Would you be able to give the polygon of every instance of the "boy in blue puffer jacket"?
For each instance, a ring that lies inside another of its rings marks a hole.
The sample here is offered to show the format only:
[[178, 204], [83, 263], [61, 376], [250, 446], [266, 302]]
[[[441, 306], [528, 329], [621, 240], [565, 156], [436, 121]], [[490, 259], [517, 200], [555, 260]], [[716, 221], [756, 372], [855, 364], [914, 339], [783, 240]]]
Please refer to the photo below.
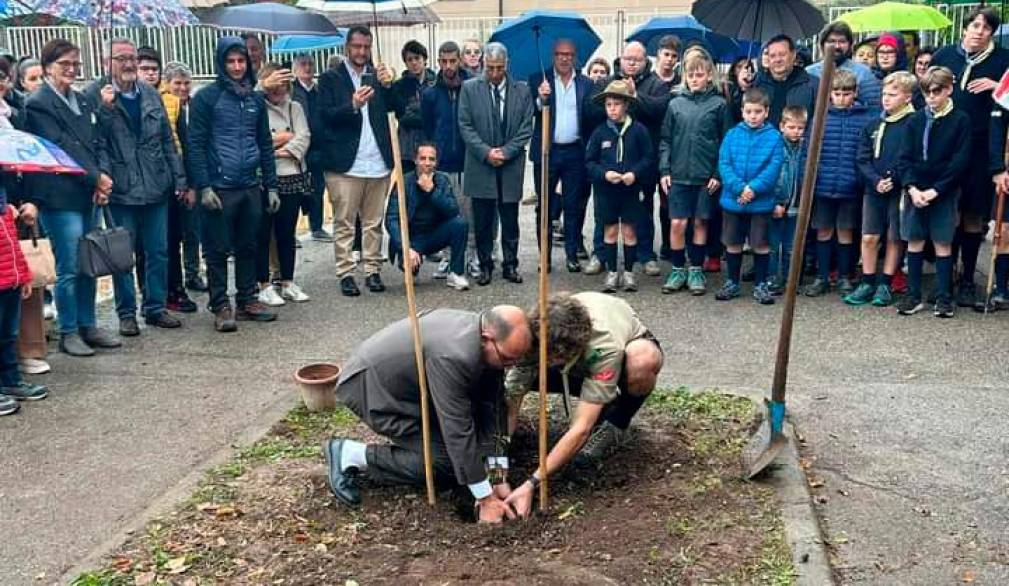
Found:
[[827, 112], [811, 224], [816, 231], [818, 276], [803, 292], [812, 298], [827, 293], [829, 289], [830, 264], [835, 229], [838, 243], [838, 290], [845, 296], [855, 289], [849, 278], [853, 267], [853, 235], [861, 210], [861, 180], [856, 162], [856, 157], [863, 129], [873, 120], [870, 111], [855, 101], [858, 89], [855, 74], [843, 69], [835, 72], [831, 94], [831, 105]]
[[766, 123], [769, 112], [770, 100], [767, 94], [759, 88], [753, 88], [744, 93], [742, 111], [743, 121], [728, 132], [720, 147], [718, 168], [723, 184], [720, 202], [724, 212], [722, 240], [727, 252], [728, 278], [716, 294], [716, 299], [723, 301], [739, 297], [743, 242], [748, 238], [754, 254], [755, 286], [752, 297], [761, 304], [774, 304], [774, 299], [767, 285], [769, 246], [768, 236], [770, 221], [775, 202], [775, 191], [783, 159], [782, 139], [779, 131]]

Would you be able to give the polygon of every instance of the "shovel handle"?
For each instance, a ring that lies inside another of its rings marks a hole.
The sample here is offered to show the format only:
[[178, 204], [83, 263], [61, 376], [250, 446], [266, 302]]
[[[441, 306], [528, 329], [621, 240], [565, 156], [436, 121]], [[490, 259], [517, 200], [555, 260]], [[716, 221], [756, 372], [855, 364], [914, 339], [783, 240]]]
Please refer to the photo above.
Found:
[[[834, 49], [828, 45], [825, 49], [823, 57], [823, 68], [818, 88], [809, 142], [809, 146], [800, 194], [800, 203], [795, 232], [795, 243], [803, 243], [807, 232], [824, 131], [824, 124], [833, 74], [835, 69], [834, 56]], [[772, 402], [778, 403], [784, 402], [798, 282], [804, 259], [804, 246], [796, 245], [792, 249], [791, 259], [777, 346], [774, 374], [772, 385]]]

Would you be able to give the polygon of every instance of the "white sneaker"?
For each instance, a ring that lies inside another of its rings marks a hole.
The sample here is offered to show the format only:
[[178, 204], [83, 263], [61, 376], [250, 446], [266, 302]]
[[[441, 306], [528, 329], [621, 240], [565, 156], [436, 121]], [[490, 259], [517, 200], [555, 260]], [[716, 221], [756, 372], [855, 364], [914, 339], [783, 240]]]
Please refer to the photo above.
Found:
[[294, 283], [290, 283], [290, 284], [282, 286], [281, 291], [281, 298], [297, 303], [300, 303], [309, 301], [310, 297], [302, 291], [298, 285]]
[[44, 360], [29, 358], [26, 358], [19, 360], [19, 368], [22, 373], [35, 375], [47, 373], [51, 371], [50, 365]]
[[54, 303], [48, 303], [44, 305], [43, 316], [44, 314], [44, 320], [54, 320], [57, 316], [57, 311]]
[[281, 306], [285, 305], [285, 301], [277, 292], [274, 286], [270, 286], [261, 290], [258, 296], [258, 300], [265, 305], [273, 307]]
[[453, 289], [461, 291], [468, 290], [470, 286], [469, 280], [463, 275], [458, 275], [454, 273], [450, 273], [447, 275], [446, 286], [447, 286]]
[[448, 258], [444, 258], [440, 261], [436, 270], [433, 274], [432, 279], [446, 279], [450, 272], [450, 261]]
[[479, 261], [475, 258], [471, 258], [468, 263], [468, 272], [470, 277], [476, 279], [481, 275], [481, 270]]

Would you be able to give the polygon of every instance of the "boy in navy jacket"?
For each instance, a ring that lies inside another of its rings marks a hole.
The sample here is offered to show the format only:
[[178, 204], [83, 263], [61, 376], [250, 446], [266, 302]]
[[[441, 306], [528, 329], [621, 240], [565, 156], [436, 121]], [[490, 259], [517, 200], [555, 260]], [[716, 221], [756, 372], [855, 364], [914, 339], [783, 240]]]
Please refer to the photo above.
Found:
[[716, 299], [722, 301], [733, 299], [741, 294], [740, 284], [743, 243], [748, 239], [754, 254], [755, 284], [753, 296], [759, 304], [774, 304], [774, 299], [766, 282], [769, 258], [769, 226], [775, 203], [775, 190], [783, 159], [782, 139], [778, 130], [766, 123], [771, 99], [760, 88], [753, 88], [744, 93], [742, 111], [743, 121], [728, 132], [720, 147], [718, 168], [723, 184], [720, 202], [723, 209], [723, 224], [722, 241], [726, 248], [728, 272], [727, 280], [716, 293]]
[[838, 269], [838, 289], [844, 296], [855, 289], [849, 278], [853, 267], [853, 236], [861, 206], [860, 193], [861, 183], [856, 162], [856, 156], [862, 131], [871, 121], [870, 111], [855, 101], [858, 89], [856, 75], [850, 71], [841, 69], [834, 74], [830, 99], [831, 103], [826, 116], [824, 137], [821, 149], [820, 166], [817, 176], [814, 204], [811, 225], [816, 230], [818, 277], [803, 291], [807, 296], [816, 297], [829, 291], [830, 264], [835, 230], [837, 235]]
[[[899, 211], [901, 190], [900, 175], [901, 154], [907, 142], [907, 128], [914, 111], [911, 101], [918, 80], [909, 72], [900, 71], [889, 74], [883, 81], [882, 102], [884, 111], [879, 119], [868, 126], [862, 134], [857, 159], [864, 186], [861, 253], [863, 276], [860, 285], [842, 300], [851, 305], [861, 305], [869, 303], [879, 308], [892, 304], [892, 280], [901, 260], [903, 248], [900, 238]], [[885, 257], [882, 275], [877, 273], [878, 247], [885, 234]]]
[[919, 81], [928, 107], [913, 116], [908, 124], [908, 142], [901, 158], [900, 181], [905, 190], [901, 204], [900, 230], [902, 239], [908, 243], [908, 294], [897, 303], [898, 314], [912, 315], [924, 309], [921, 286], [923, 252], [926, 240], [931, 239], [935, 247], [936, 289], [935, 317], [953, 318], [954, 310], [951, 293], [952, 267], [952, 245], [958, 214], [957, 208], [961, 178], [969, 164], [971, 123], [968, 115], [956, 107], [950, 97], [953, 91], [954, 76], [947, 67], [931, 67]]
[[[635, 220], [643, 216], [642, 186], [650, 181], [647, 175], [655, 160], [651, 139], [646, 128], [627, 114], [628, 106], [637, 100], [634, 91], [625, 80], [614, 80], [594, 99], [605, 104], [607, 120], [593, 132], [586, 149], [586, 160], [589, 176], [598, 199], [596, 221], [604, 226], [603, 262], [608, 272], [602, 291], [613, 294], [622, 285], [624, 291], [637, 291], [633, 270], [637, 257], [637, 243]], [[624, 250], [624, 270], [622, 274], [617, 271], [617, 235], [622, 233]]]
[[808, 120], [808, 113], [803, 106], [785, 106], [782, 112], [779, 128], [783, 137], [783, 161], [776, 188], [776, 203], [771, 222], [768, 285], [774, 295], [779, 295], [783, 290], [788, 277], [799, 208], [800, 194], [807, 153], [807, 146], [804, 139]]

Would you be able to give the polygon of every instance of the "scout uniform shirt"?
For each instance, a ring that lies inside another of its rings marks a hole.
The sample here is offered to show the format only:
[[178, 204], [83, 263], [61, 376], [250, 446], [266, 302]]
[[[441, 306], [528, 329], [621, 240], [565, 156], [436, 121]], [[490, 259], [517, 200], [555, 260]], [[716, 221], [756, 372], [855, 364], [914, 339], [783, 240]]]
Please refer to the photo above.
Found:
[[[572, 296], [586, 308], [591, 319], [593, 331], [585, 353], [562, 367], [565, 407], [568, 408], [570, 391], [569, 386], [570, 377], [583, 379], [579, 399], [592, 403], [607, 404], [619, 396], [618, 382], [622, 373], [625, 347], [632, 341], [647, 336], [648, 331], [629, 304], [622, 299], [598, 292], [582, 292]], [[505, 383], [506, 394], [510, 398], [515, 398], [534, 391], [538, 376], [537, 353], [531, 353], [529, 359], [507, 372]]]

